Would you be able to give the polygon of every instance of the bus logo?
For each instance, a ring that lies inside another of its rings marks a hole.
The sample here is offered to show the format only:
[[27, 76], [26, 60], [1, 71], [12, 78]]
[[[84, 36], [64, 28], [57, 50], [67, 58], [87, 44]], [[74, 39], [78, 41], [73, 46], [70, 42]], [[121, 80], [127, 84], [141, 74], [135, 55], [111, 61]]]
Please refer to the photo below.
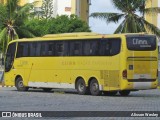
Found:
[[148, 44], [147, 40], [141, 40], [134, 38], [133, 41], [133, 45], [148, 45]]

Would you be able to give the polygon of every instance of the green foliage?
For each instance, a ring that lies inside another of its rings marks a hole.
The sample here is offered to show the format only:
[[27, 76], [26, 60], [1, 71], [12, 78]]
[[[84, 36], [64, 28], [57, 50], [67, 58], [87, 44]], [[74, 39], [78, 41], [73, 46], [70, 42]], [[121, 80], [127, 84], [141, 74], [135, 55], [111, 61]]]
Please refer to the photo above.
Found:
[[55, 17], [57, 18], [53, 18], [46, 20], [48, 19], [43, 19], [39, 20], [37, 19], [33, 19], [31, 20], [26, 23], [26, 26], [29, 30], [30, 31], [36, 36], [42, 36], [46, 34], [51, 34], [62, 33], [79, 32], [90, 32], [90, 29], [88, 25], [84, 21], [80, 20], [77, 16], [73, 15], [70, 16], [64, 15], [60, 16]]
[[1, 30], [4, 26], [4, 22], [6, 17], [7, 17], [7, 11], [6, 7], [2, 4], [0, 4], [0, 32]]
[[155, 14], [160, 13], [160, 8], [158, 7], [145, 8], [146, 4], [149, 1], [147, 0], [112, 0], [112, 2], [114, 6], [117, 10], [121, 11], [121, 13], [92, 13], [90, 17], [97, 18], [104, 20], [108, 23], [114, 22], [115, 23], [120, 22], [118, 21], [122, 20], [122, 22], [115, 31], [114, 33], [132, 33], [145, 32], [150, 31], [160, 37], [160, 30], [154, 25], [146, 21], [144, 17], [145, 13], [147, 15], [151, 15]]
[[[2, 48], [3, 53], [5, 53], [6, 47], [9, 41], [10, 42], [12, 40], [19, 38], [19, 37], [27, 35], [27, 37], [33, 37], [34, 35], [28, 31], [24, 24], [29, 17], [30, 10], [33, 8], [34, 4], [30, 4], [30, 3], [24, 5], [24, 6], [18, 6], [19, 0], [7, 0], [7, 5], [6, 3], [5, 7], [1, 5], [0, 7], [0, 11], [1, 9], [5, 12], [1, 15], [0, 15], [3, 20], [1, 21], [2, 27], [2, 29], [0, 33], [0, 44]], [[26, 34], [27, 33], [29, 34]]]

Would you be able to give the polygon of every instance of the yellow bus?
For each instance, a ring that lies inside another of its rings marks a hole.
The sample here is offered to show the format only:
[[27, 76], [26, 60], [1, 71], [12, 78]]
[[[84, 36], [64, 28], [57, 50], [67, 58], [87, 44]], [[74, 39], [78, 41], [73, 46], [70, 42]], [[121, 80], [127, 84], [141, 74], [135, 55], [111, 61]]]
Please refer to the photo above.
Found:
[[10, 42], [6, 53], [5, 66], [5, 85], [15, 85], [18, 91], [26, 91], [30, 88], [41, 88], [45, 91], [49, 91], [55, 88], [67, 88], [76, 89], [80, 95], [88, 94], [97, 95], [103, 94], [108, 95], [116, 95], [118, 91], [120, 95], [125, 96], [129, 95], [131, 91], [143, 90], [148, 89], [156, 89], [158, 84], [157, 76], [158, 64], [158, 50], [156, 36], [142, 33], [140, 34], [124, 34], [104, 35], [93, 33], [67, 33], [63, 34], [59, 34], [47, 35], [38, 38], [24, 39], [15, 40]]

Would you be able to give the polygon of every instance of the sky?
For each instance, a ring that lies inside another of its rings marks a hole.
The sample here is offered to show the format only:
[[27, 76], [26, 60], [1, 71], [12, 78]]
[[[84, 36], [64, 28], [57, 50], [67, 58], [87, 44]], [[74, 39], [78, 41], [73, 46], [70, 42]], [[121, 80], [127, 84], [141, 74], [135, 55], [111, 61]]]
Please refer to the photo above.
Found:
[[[109, 23], [109, 24], [104, 21], [106, 20], [102, 20], [95, 18], [89, 18], [89, 25], [91, 28], [92, 32], [94, 32], [104, 34], [110, 34], [114, 33], [114, 32], [118, 26], [120, 24], [118, 23]], [[116, 9], [115, 9], [111, 2], [111, 0], [91, 0], [90, 10], [90, 14], [94, 12], [120, 12]]]

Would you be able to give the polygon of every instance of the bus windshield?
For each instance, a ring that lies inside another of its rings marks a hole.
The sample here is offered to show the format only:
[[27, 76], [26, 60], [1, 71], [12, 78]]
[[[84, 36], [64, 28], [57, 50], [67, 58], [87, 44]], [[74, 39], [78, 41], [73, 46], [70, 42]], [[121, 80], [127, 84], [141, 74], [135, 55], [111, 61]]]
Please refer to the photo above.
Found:
[[156, 36], [150, 36], [152, 35], [148, 36], [127, 36], [127, 46], [128, 50], [141, 51], [151, 51], [156, 50]]
[[13, 43], [9, 45], [8, 48], [6, 55], [5, 62], [5, 72], [11, 71], [9, 70], [13, 67], [12, 66], [14, 59], [16, 47], [16, 43]]

